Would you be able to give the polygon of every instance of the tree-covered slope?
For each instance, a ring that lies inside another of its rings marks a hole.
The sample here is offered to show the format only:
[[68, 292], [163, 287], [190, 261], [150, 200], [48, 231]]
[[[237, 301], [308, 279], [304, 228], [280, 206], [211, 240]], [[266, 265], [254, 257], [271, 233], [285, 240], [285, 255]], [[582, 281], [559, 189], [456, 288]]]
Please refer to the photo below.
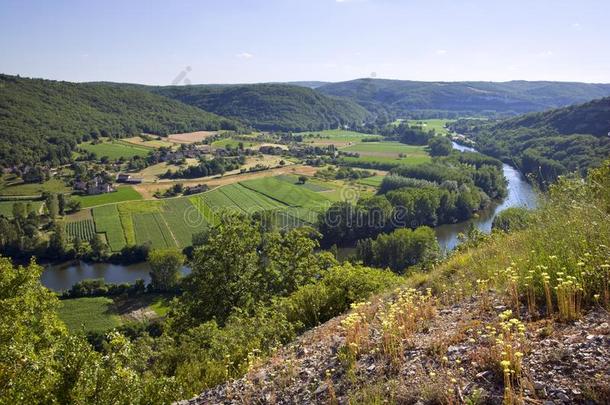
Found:
[[517, 114], [543, 110], [583, 102], [610, 95], [610, 84], [596, 84], [561, 82], [535, 82], [521, 81], [499, 82], [424, 82], [377, 79], [359, 79], [351, 81], [327, 84], [319, 87], [315, 90], [328, 95], [346, 97], [374, 112], [387, 112], [392, 115], [403, 116], [416, 113], [434, 115], [484, 114], [488, 115], [499, 114]]
[[336, 128], [340, 125], [349, 125], [363, 123], [370, 115], [365, 109], [353, 102], [325, 96], [309, 88], [300, 86], [281, 84], [253, 84], [251, 85], [202, 85], [161, 87], [152, 89], [155, 93], [225, 116], [238, 118], [247, 122], [258, 129], [265, 130], [292, 130], [297, 131]]
[[583, 172], [590, 167], [598, 166], [610, 156], [610, 98], [604, 98], [583, 104], [536, 113], [529, 114], [498, 122], [489, 122], [464, 120], [453, 124], [452, 128], [458, 132], [466, 134], [476, 142], [480, 151], [494, 156], [506, 161], [510, 160], [518, 165], [523, 172], [533, 174], [541, 181], [553, 180], [556, 176], [571, 171], [579, 170]]
[[58, 162], [69, 157], [77, 143], [95, 134], [102, 135], [122, 136], [138, 134], [144, 132], [163, 135], [168, 133], [201, 130], [234, 129], [238, 126], [237, 122], [134, 87], [111, 86], [99, 83], [81, 84], [46, 80], [21, 78], [16, 76], [0, 75], [0, 163], [5, 166], [22, 163], [33, 164], [42, 161]]

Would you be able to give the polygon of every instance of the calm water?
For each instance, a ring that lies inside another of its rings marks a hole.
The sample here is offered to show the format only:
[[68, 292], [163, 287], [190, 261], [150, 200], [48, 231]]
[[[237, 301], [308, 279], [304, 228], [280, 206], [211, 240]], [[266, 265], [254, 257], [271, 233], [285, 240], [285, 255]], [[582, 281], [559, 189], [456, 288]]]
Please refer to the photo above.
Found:
[[[472, 222], [479, 229], [486, 233], [490, 232], [493, 219], [500, 212], [510, 207], [523, 207], [532, 208], [536, 206], [537, 197], [532, 187], [516, 169], [504, 163], [503, 170], [508, 183], [508, 195], [501, 203], [497, 203], [479, 213], [478, 217], [460, 223], [443, 225], [435, 228], [436, 235], [443, 252], [448, 252], [458, 245], [458, 234], [466, 232]], [[126, 266], [103, 263], [88, 263], [76, 261], [47, 267], [42, 275], [42, 284], [53, 290], [61, 290], [68, 289], [75, 283], [84, 279], [103, 278], [109, 283], [121, 283], [126, 282], [131, 283], [138, 279], [144, 279], [147, 284], [150, 280], [148, 263], [140, 263]], [[353, 247], [339, 248], [340, 256], [344, 257], [352, 254], [356, 251]], [[454, 143], [454, 148], [463, 151], [473, 151], [474, 149], [459, 145]], [[188, 273], [188, 268], [183, 268], [183, 274]]]
[[[52, 290], [59, 291], [68, 289], [74, 284], [85, 279], [93, 279], [104, 278], [107, 283], [132, 283], [138, 279], [144, 279], [146, 283], [150, 282], [150, 268], [146, 262], [129, 265], [121, 265], [105, 263], [88, 263], [81, 261], [74, 261], [46, 267], [41, 277], [42, 284]], [[186, 267], [182, 269], [182, 274], [187, 274], [190, 270]]]

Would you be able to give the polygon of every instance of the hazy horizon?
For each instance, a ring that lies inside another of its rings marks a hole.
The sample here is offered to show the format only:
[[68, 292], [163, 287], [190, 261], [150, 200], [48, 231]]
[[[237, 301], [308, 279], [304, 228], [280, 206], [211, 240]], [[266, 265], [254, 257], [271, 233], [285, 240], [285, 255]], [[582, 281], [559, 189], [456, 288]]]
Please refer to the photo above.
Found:
[[429, 81], [510, 81], [514, 80], [610, 83], [610, 25], [604, 20], [610, 13], [610, 4], [600, 0], [578, 2], [542, 0], [534, 3], [523, 0], [500, 4], [479, 0], [457, 3], [447, 0], [408, 3], [396, 0], [315, 0], [306, 2], [293, 0], [245, 1], [179, 1], [168, 5], [159, 1], [126, 3], [113, 0], [97, 4], [63, 0], [55, 2], [2, 0], [0, 4], [0, 45], [4, 52], [0, 60], [0, 72], [13, 75], [79, 82], [104, 81], [158, 85], [181, 84], [227, 84], [306, 81], [338, 82], [370, 77], [398, 80]]

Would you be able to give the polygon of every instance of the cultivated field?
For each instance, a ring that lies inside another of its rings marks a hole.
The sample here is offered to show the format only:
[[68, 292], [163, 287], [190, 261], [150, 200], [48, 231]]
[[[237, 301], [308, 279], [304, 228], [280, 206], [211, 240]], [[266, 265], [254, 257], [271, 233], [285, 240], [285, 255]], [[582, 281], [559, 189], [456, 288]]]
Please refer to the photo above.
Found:
[[94, 297], [92, 298], [79, 298], [60, 301], [59, 316], [66, 325], [70, 331], [78, 332], [82, 328], [87, 332], [103, 332], [121, 325], [122, 321], [120, 317], [113, 308], [113, 303], [112, 299], [105, 297]]
[[163, 147], [171, 147], [175, 146], [175, 144], [155, 135], [148, 135], [155, 139], [151, 140], [144, 140], [139, 136], [121, 139], [121, 141], [137, 146], [150, 148], [151, 149], [155, 149]]
[[199, 142], [212, 136], [213, 136], [219, 133], [216, 131], [195, 131], [197, 132], [185, 133], [181, 133], [168, 135], [167, 138], [170, 142], [181, 143], [192, 143]]
[[445, 127], [448, 123], [454, 122], [456, 120], [442, 119], [428, 119], [426, 120], [408, 120], [408, 124], [411, 125], [421, 126], [426, 130], [434, 130], [438, 134], [442, 135], [446, 135], [449, 133]]
[[86, 208], [106, 204], [134, 200], [141, 200], [142, 196], [130, 186], [119, 186], [115, 192], [93, 195], [84, 195], [86, 196], [75, 195], [71, 198], [81, 202], [81, 207]]
[[211, 145], [216, 148], [237, 148], [241, 142], [244, 148], [254, 148], [262, 143], [254, 140], [248, 140], [244, 138], [227, 138], [225, 139], [221, 139], [213, 142]]
[[149, 147], [132, 145], [126, 142], [118, 141], [108, 141], [106, 140], [101, 143], [95, 144], [88, 142], [79, 144], [80, 148], [88, 152], [95, 153], [98, 158], [107, 157], [112, 160], [123, 158], [127, 159], [136, 156], [146, 156], [151, 150]]
[[423, 163], [430, 160], [430, 156], [426, 151], [424, 146], [419, 146], [409, 145], [397, 142], [365, 142], [341, 149], [345, 151], [358, 153], [360, 157], [346, 157], [342, 158], [345, 163], [375, 163], [392, 165], [415, 164]]
[[363, 139], [367, 139], [374, 138], [381, 139], [380, 135], [365, 134], [357, 132], [345, 130], [327, 130], [323, 131], [302, 132], [297, 135], [303, 135], [303, 142], [321, 146], [334, 145], [339, 148], [362, 142]]
[[65, 226], [66, 232], [71, 239], [79, 238], [83, 241], [89, 241], [94, 238], [95, 232], [95, 222], [91, 219], [83, 219], [85, 220], [71, 221], [66, 223]]

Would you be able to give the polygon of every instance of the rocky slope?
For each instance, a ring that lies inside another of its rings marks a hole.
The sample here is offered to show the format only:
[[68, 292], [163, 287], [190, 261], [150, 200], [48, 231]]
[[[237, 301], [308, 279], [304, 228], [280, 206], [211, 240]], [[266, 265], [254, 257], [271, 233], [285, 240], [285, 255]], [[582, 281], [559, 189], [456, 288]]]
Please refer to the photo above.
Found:
[[[364, 305], [305, 334], [293, 344], [280, 350], [269, 360], [253, 367], [244, 378], [221, 385], [181, 404], [287, 404], [348, 403], [502, 403], [506, 393], [503, 373], [494, 357], [495, 341], [501, 327], [499, 315], [508, 309], [507, 303], [491, 291], [444, 305], [435, 299], [430, 315], [417, 320], [412, 332], [401, 336], [399, 352], [389, 353], [384, 336], [383, 318], [387, 316], [387, 306], [400, 301], [401, 293]], [[510, 398], [515, 403], [557, 404], [580, 403], [607, 403], [610, 398], [610, 316], [605, 310], [598, 308], [590, 311], [577, 322], [563, 323], [543, 319], [524, 321], [525, 334], [520, 347], [523, 357], [518, 379], [519, 387], [513, 387]], [[353, 335], [350, 322], [356, 312], [366, 318], [364, 336], [359, 342], [358, 352], [353, 361], [346, 360], [346, 347], [353, 346]]]

